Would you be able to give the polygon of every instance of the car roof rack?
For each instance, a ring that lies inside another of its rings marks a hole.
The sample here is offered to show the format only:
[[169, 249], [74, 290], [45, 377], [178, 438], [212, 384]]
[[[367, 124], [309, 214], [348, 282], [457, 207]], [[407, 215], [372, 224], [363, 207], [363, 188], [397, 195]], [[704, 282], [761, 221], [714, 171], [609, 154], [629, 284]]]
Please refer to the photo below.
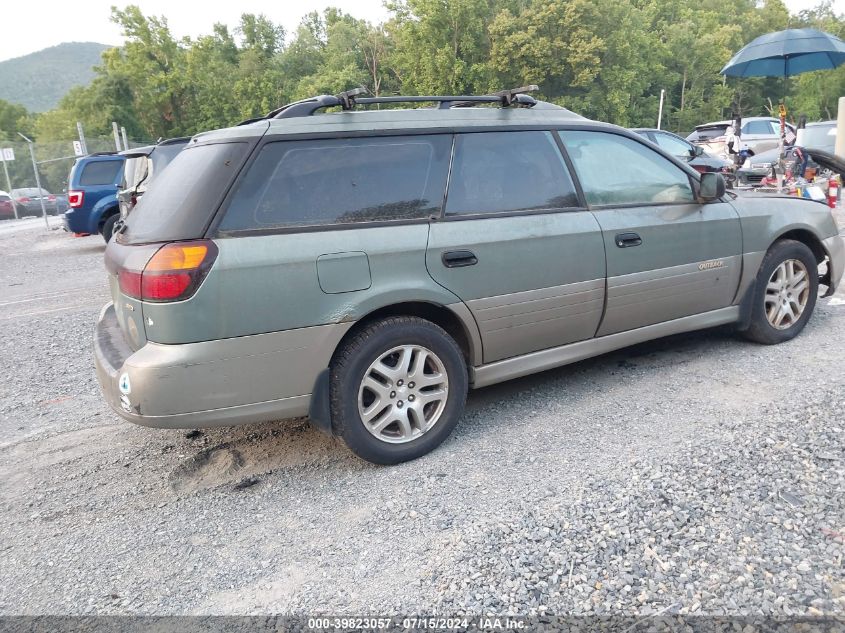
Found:
[[181, 137], [175, 137], [164, 139], [159, 139], [154, 145], [162, 146], [180, 143], [186, 143], [190, 141], [191, 137], [187, 136]]
[[310, 116], [323, 109], [334, 107], [339, 107], [346, 111], [351, 111], [357, 106], [365, 106], [377, 104], [404, 103], [438, 103], [438, 109], [447, 109], [455, 107], [469, 107], [481, 103], [499, 103], [502, 108], [514, 106], [531, 107], [537, 104], [537, 100], [525, 93], [539, 91], [538, 85], [528, 85], [513, 89], [500, 91], [484, 95], [458, 95], [438, 96], [432, 95], [408, 96], [359, 97], [368, 92], [364, 87], [357, 88], [334, 95], [320, 95], [287, 104], [268, 113], [267, 115], [246, 120], [237, 125], [245, 125], [267, 119], [278, 119]]

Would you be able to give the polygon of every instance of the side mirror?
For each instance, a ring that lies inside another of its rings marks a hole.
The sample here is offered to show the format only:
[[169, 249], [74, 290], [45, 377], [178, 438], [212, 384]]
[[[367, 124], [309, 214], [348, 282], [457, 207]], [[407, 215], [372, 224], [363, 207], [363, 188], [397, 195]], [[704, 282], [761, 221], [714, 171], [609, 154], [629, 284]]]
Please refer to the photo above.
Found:
[[726, 187], [724, 179], [721, 174], [710, 172], [702, 174], [700, 182], [699, 197], [704, 201], [711, 201], [722, 197], [725, 193]]
[[693, 156], [696, 157], [702, 156], [704, 154], [704, 150], [703, 147], [694, 144], [693, 149]]

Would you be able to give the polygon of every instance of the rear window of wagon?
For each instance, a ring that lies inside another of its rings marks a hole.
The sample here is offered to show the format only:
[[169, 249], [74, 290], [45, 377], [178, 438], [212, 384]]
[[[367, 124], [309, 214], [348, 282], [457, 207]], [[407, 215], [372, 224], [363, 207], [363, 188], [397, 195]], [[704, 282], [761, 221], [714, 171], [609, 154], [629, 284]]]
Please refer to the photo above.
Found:
[[250, 145], [245, 142], [230, 142], [189, 147], [180, 152], [172, 162], [150, 186], [126, 222], [126, 228], [117, 238], [119, 242], [131, 244], [190, 239], [201, 237], [243, 161]]

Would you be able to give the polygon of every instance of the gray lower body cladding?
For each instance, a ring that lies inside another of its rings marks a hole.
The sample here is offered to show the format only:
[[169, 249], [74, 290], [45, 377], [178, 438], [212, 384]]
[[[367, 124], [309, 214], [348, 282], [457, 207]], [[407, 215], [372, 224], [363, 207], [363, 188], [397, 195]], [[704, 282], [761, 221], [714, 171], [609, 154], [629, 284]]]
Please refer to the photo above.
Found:
[[319, 326], [266, 334], [179, 345], [149, 343], [134, 353], [125, 342], [111, 303], [102, 311], [96, 327], [94, 348], [97, 376], [107, 401], [116, 412], [128, 421], [148, 426], [171, 428], [214, 427], [302, 416], [307, 414], [316, 377], [328, 364], [334, 350], [352, 323]]

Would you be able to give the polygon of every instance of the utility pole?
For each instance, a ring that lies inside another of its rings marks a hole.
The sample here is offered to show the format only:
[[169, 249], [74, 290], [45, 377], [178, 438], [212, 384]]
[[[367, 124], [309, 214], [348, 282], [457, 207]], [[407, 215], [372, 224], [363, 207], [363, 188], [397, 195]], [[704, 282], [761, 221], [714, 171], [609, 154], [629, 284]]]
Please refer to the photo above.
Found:
[[[12, 187], [8, 169], [7, 162], [4, 155], [2, 155], [4, 170], [8, 188], [10, 196], [11, 198]], [[19, 219], [18, 209], [13, 199], [12, 202], [13, 210], [15, 219]]]
[[27, 142], [29, 146], [36, 183], [39, 193], [39, 199], [45, 224], [48, 230], [50, 229], [45, 203], [44, 202], [43, 191], [41, 187], [39, 172], [35, 155], [33, 141], [18, 131], [18, 135], [22, 137]]
[[659, 108], [657, 123], [657, 130], [661, 129], [662, 115], [663, 110], [665, 93], [665, 89], [661, 89], [660, 97]]
[[121, 129], [121, 134], [122, 138], [123, 146], [124, 151], [129, 149], [128, 146], [126, 128], [122, 126], [121, 125], [120, 131]]
[[87, 155], [88, 153], [86, 141], [85, 139], [83, 127], [81, 122], [77, 122], [77, 127], [79, 139], [82, 149], [83, 155]]
[[116, 147], [116, 151], [119, 152], [121, 151], [121, 144], [119, 130], [117, 122], [112, 122], [112, 127], [115, 145]]

